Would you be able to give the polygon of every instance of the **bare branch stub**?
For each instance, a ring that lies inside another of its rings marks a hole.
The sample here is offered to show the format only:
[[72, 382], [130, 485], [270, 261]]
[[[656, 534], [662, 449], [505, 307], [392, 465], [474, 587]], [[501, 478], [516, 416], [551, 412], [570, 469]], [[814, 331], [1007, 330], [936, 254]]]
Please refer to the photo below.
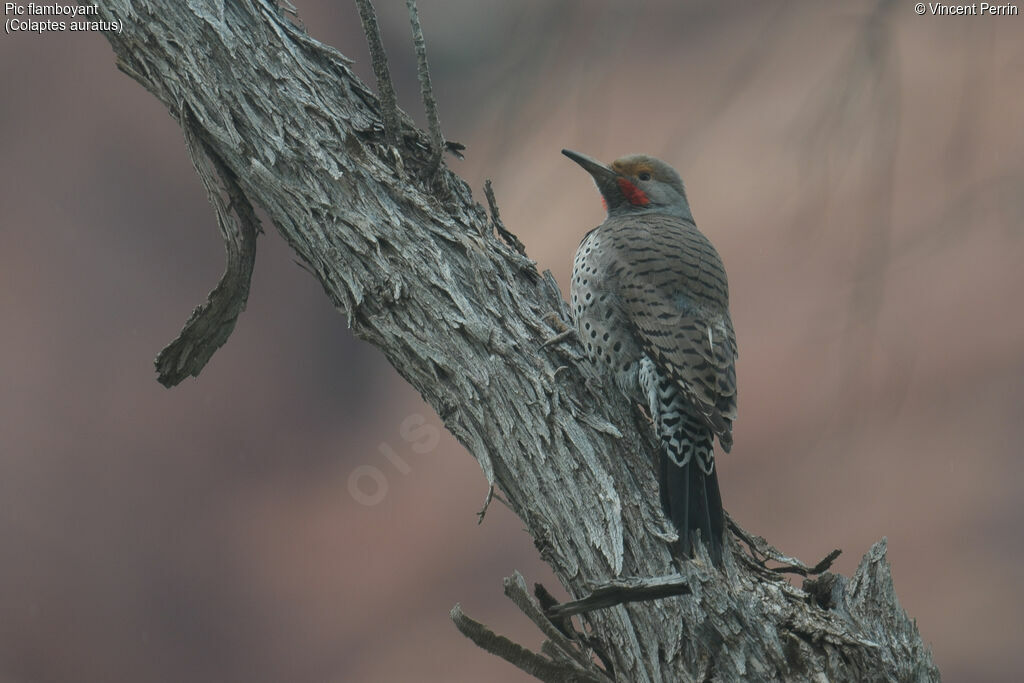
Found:
[[621, 579], [596, 586], [588, 597], [553, 606], [545, 611], [550, 618], [567, 617], [630, 602], [653, 600], [667, 597], [691, 594], [692, 590], [688, 578], [680, 574], [662, 577]]
[[483, 523], [487, 512], [495, 494], [495, 488], [493, 484], [489, 486], [483, 505], [477, 513], [478, 521], [477, 520], [478, 525]]
[[[737, 524], [730, 516], [728, 522], [730, 528], [737, 537], [746, 544], [750, 554], [749, 558], [760, 567], [770, 572], [778, 574], [791, 573], [806, 577], [821, 574], [829, 569], [834, 561], [842, 554], [841, 549], [834, 549], [814, 566], [809, 566], [797, 559], [783, 554], [763, 538], [748, 532]], [[765, 564], [769, 561], [777, 562], [783, 566], [768, 569]]]
[[487, 179], [484, 186], [486, 199], [487, 199], [493, 225], [495, 229], [505, 242], [520, 254], [526, 257], [526, 250], [525, 246], [518, 238], [518, 237], [506, 228], [501, 219], [494, 192], [491, 180]]
[[600, 678], [588, 673], [552, 660], [531, 651], [501, 635], [497, 634], [483, 624], [467, 616], [458, 604], [451, 609], [450, 617], [460, 632], [481, 648], [490, 653], [501, 658], [527, 673], [546, 683], [608, 683], [608, 678]]
[[[543, 606], [529, 594], [526, 582], [520, 573], [516, 572], [504, 580], [505, 594], [547, 637], [541, 648], [543, 654], [538, 654], [502, 636], [496, 634], [484, 625], [466, 616], [457, 604], [451, 611], [451, 617], [461, 632], [482, 648], [502, 658], [543, 681], [575, 681], [591, 683], [611, 683], [613, 679], [593, 661], [594, 651], [590, 649], [585, 636], [573, 630], [568, 619], [564, 624], [555, 624], [545, 615]], [[601, 653], [596, 653], [609, 668], [608, 659]]]
[[573, 662], [585, 670], [589, 670], [597, 677], [605, 677], [605, 673], [596, 668], [589, 652], [584, 649], [575, 634], [566, 632], [559, 624], [555, 624], [544, 612], [538, 600], [529, 594], [528, 588], [525, 580], [519, 572], [515, 572], [512, 576], [505, 579], [504, 584], [505, 595], [543, 632], [560, 658]]
[[386, 143], [397, 149], [401, 138], [401, 120], [398, 110], [396, 94], [389, 70], [387, 57], [372, 0], [355, 0], [357, 5], [364, 33], [366, 36], [378, 89]]
[[444, 142], [445, 151], [447, 151], [459, 159], [464, 159], [464, 152], [466, 148], [464, 144], [454, 141], [448, 140]]
[[432, 158], [427, 171], [427, 177], [433, 180], [440, 165], [445, 147], [444, 140], [439, 120], [437, 104], [432, 87], [429, 66], [427, 60], [425, 41], [420, 22], [416, 0], [406, 0], [413, 36], [415, 50], [417, 57], [417, 72], [432, 145]]
[[253, 207], [240, 187], [233, 173], [199, 137], [194, 116], [185, 108], [179, 115], [185, 138], [187, 151], [207, 193], [225, 244], [226, 256], [225, 271], [216, 287], [211, 291], [206, 302], [196, 308], [177, 337], [160, 352], [155, 361], [159, 382], [166, 387], [175, 386], [189, 376], [198, 376], [217, 349], [225, 343], [234, 329], [238, 317], [246, 306], [255, 259], [257, 236], [261, 229]]
[[834, 549], [824, 558], [811, 568], [801, 564], [799, 566], [789, 565], [773, 569], [779, 573], [792, 573], [807, 577], [821, 574], [825, 572], [830, 568], [832, 564], [842, 553], [841, 549]]
[[[534, 583], [534, 596], [544, 613], [548, 614], [550, 609], [560, 604], [558, 601], [542, 583]], [[551, 622], [561, 633], [567, 637], [574, 637], [575, 631], [571, 618], [551, 618]]]

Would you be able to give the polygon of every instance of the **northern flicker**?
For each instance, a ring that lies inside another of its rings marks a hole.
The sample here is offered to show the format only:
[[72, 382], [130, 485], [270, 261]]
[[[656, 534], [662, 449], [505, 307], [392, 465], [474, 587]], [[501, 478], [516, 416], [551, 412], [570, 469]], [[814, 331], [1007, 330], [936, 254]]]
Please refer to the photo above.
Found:
[[577, 329], [589, 358], [611, 377], [624, 394], [647, 409], [661, 444], [658, 472], [661, 505], [676, 527], [684, 553], [691, 555], [696, 530], [716, 565], [721, 563], [724, 520], [712, 445], [716, 435], [724, 452], [732, 446], [732, 424], [736, 416], [735, 337], [728, 307], [728, 285], [722, 261], [710, 241], [696, 227], [679, 173], [661, 160], [643, 155], [622, 157], [608, 166], [579, 153], [562, 150], [592, 176], [607, 208], [607, 220], [586, 234], [575, 255], [571, 285], [571, 301]]

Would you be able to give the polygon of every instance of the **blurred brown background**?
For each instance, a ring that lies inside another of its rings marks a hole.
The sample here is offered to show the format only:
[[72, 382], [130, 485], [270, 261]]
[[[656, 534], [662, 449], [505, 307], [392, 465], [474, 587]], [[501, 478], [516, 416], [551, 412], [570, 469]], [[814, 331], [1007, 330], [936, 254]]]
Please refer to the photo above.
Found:
[[[743, 525], [809, 562], [841, 546], [840, 570], [848, 574], [871, 543], [887, 535], [897, 589], [948, 681], [1016, 681], [1024, 668], [1021, 582], [1024, 475], [1024, 268], [1024, 17], [916, 17], [911, 3], [519, 2], [460, 0], [421, 6], [444, 132], [468, 146], [467, 160], [449, 162], [479, 192], [485, 177], [493, 177], [504, 220], [564, 285], [580, 236], [602, 218], [598, 196], [587, 176], [557, 152], [567, 146], [603, 158], [648, 151], [673, 163], [684, 176], [698, 223], [717, 245], [729, 269], [740, 352], [740, 411], [734, 452], [720, 461], [726, 507]], [[515, 569], [554, 586], [518, 521], [499, 504], [476, 526], [486, 484], [475, 462], [446, 433], [433, 449], [407, 431], [440, 422], [372, 348], [353, 339], [315, 281], [299, 268], [271, 226], [261, 240], [250, 304], [231, 339], [199, 378], [169, 392], [156, 383], [151, 361], [220, 277], [223, 255], [213, 216], [183, 149], [181, 133], [157, 101], [118, 71], [102, 36], [65, 34], [0, 36], [0, 682], [531, 681], [460, 637], [446, 615], [454, 603], [512, 638], [536, 647], [540, 636], [502, 596], [501, 579]], [[309, 32], [357, 60], [356, 71], [372, 82], [356, 12], [350, 2], [297, 1]], [[402, 105], [422, 122], [404, 2], [377, 0]]]

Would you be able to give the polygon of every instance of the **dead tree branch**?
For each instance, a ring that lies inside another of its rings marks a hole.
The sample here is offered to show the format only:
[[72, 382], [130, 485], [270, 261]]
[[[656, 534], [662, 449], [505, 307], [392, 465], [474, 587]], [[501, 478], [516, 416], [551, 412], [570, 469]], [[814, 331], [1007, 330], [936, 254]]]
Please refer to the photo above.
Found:
[[180, 117], [188, 154], [206, 190], [226, 247], [227, 261], [224, 274], [206, 302], [195, 309], [179, 336], [160, 352], [155, 362], [159, 381], [167, 387], [175, 386], [188, 376], [198, 376], [215, 351], [226, 342], [247, 302], [256, 251], [256, 241], [260, 226], [253, 207], [235, 179], [234, 173], [198, 138], [194, 119], [189, 112], [182, 110]]
[[380, 97], [382, 122], [387, 143], [393, 147], [398, 147], [401, 132], [396, 95], [391, 77], [381, 32], [376, 17], [376, 13], [371, 0], [356, 0], [364, 33], [366, 35], [372, 63]]
[[[938, 680], [929, 652], [895, 597], [883, 541], [870, 549], [853, 579], [820, 580], [812, 594], [794, 587], [727, 539], [724, 568], [717, 572], [705, 558], [677, 564], [669, 550], [676, 537], [660, 511], [651, 457], [657, 447], [645, 418], [594, 373], [570, 335], [544, 346], [570, 325], [567, 308], [550, 273], [541, 277], [530, 259], [493, 235], [487, 214], [462, 180], [441, 164], [436, 170], [448, 192], [429, 178], [438, 145], [395, 106], [389, 79], [377, 70], [382, 102], [353, 74], [341, 53], [312, 39], [271, 0], [235, 1], [110, 0], [98, 6], [101, 19], [123, 21], [123, 31], [106, 34], [121, 67], [164, 104], [216, 170], [223, 190], [210, 193], [240, 279], [247, 282], [256, 227], [250, 209], [258, 205], [348, 320], [354, 334], [379, 348], [402, 376], [422, 394], [501, 491], [574, 601], [622, 577], [680, 576], [691, 594], [615, 604], [579, 615], [580, 630], [564, 617], [552, 623], [515, 578], [509, 593], [549, 638], [540, 655], [528, 652], [454, 610], [455, 623], [480, 645], [513, 661], [543, 680], [618, 681], [770, 680], [821, 681]], [[167, 355], [160, 378], [195, 373], [231, 330], [228, 322], [243, 308], [245, 286], [233, 289], [233, 304], [214, 316], [216, 335], [200, 332], [195, 340], [212, 339], [202, 352]], [[368, 2], [358, 0], [376, 56], [384, 54]]]
[[433, 154], [430, 166], [427, 170], [428, 176], [433, 179], [441, 162], [444, 149], [444, 139], [441, 128], [438, 113], [437, 103], [434, 95], [426, 52], [425, 39], [422, 32], [416, 0], [406, 0], [413, 36], [414, 45], [417, 58], [417, 73], [421, 88], [421, 95], [428, 124]]
[[484, 625], [465, 615], [462, 611], [461, 606], [456, 604], [451, 611], [450, 615], [457, 628], [478, 646], [490, 653], [503, 659], [545, 683], [608, 683], [612, 680], [600, 673], [591, 673], [575, 662], [560, 661], [535, 653], [503, 636], [497, 634]]
[[493, 226], [497, 232], [507, 244], [513, 248], [520, 254], [526, 256], [526, 248], [516, 235], [507, 229], [502, 220], [496, 199], [493, 189], [492, 180], [486, 179], [484, 187], [485, 197], [487, 200]]
[[629, 602], [645, 601], [678, 595], [690, 595], [691, 591], [685, 577], [677, 574], [663, 577], [622, 579], [613, 581], [594, 587], [587, 597], [553, 606], [546, 613], [552, 618], [572, 616]]

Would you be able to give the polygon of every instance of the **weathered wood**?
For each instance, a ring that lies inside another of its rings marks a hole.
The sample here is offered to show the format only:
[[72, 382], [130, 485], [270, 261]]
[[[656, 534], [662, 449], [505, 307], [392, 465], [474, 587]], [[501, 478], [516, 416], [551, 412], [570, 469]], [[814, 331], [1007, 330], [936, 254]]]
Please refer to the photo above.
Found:
[[553, 606], [546, 611], [547, 615], [552, 618], [572, 616], [610, 607], [628, 602], [648, 601], [673, 596], [692, 594], [685, 577], [679, 574], [660, 577], [640, 578], [635, 577], [631, 578], [614, 580], [593, 588], [587, 597]]
[[433, 91], [427, 58], [425, 40], [420, 21], [416, 0], [406, 0], [407, 9], [409, 13], [414, 45], [417, 58], [417, 73], [421, 88], [421, 97], [427, 119], [432, 148], [433, 156], [427, 171], [427, 176], [432, 179], [440, 165], [444, 150], [444, 140], [440, 124], [437, 108], [437, 104]]
[[[311, 38], [269, 0], [109, 0], [98, 6], [103, 19], [122, 19], [124, 32], [107, 34], [121, 68], [154, 94], [197, 141], [222, 179], [263, 211], [348, 320], [354, 334], [378, 347], [401, 375], [423, 395], [498, 487], [570, 594], [581, 599], [594, 587], [618, 578], [680, 575], [691, 595], [615, 605], [579, 616], [591, 628], [581, 654], [593, 646], [609, 675], [620, 681], [775, 680], [937, 680], [938, 673], [915, 628], [895, 599], [883, 542], [872, 548], [851, 581], [835, 578], [808, 594], [775, 575], [728, 538], [723, 572], [714, 571], [705, 557], [676, 566], [669, 551], [674, 536], [659, 509], [651, 457], [657, 446], [642, 415], [595, 376], [571, 335], [544, 344], [567, 328], [569, 314], [552, 277], [539, 275], [533, 262], [494, 236], [491, 222], [464, 182], [441, 163], [442, 182], [430, 182], [437, 145], [402, 113], [385, 128], [378, 98], [351, 73], [348, 58]], [[547, 629], [551, 638], [541, 654], [532, 655], [501, 645], [539, 676], [602, 680]], [[459, 611], [459, 628], [474, 628]]]
[[184, 132], [187, 151], [206, 190], [225, 244], [227, 261], [225, 271], [219, 283], [210, 293], [206, 302], [195, 309], [178, 337], [159, 353], [155, 362], [159, 381], [167, 387], [175, 386], [189, 376], [197, 377], [214, 353], [226, 342], [247, 302], [256, 252], [256, 238], [261, 229], [252, 205], [235, 180], [233, 175], [197, 138], [197, 132], [187, 113], [182, 112], [180, 120]]

